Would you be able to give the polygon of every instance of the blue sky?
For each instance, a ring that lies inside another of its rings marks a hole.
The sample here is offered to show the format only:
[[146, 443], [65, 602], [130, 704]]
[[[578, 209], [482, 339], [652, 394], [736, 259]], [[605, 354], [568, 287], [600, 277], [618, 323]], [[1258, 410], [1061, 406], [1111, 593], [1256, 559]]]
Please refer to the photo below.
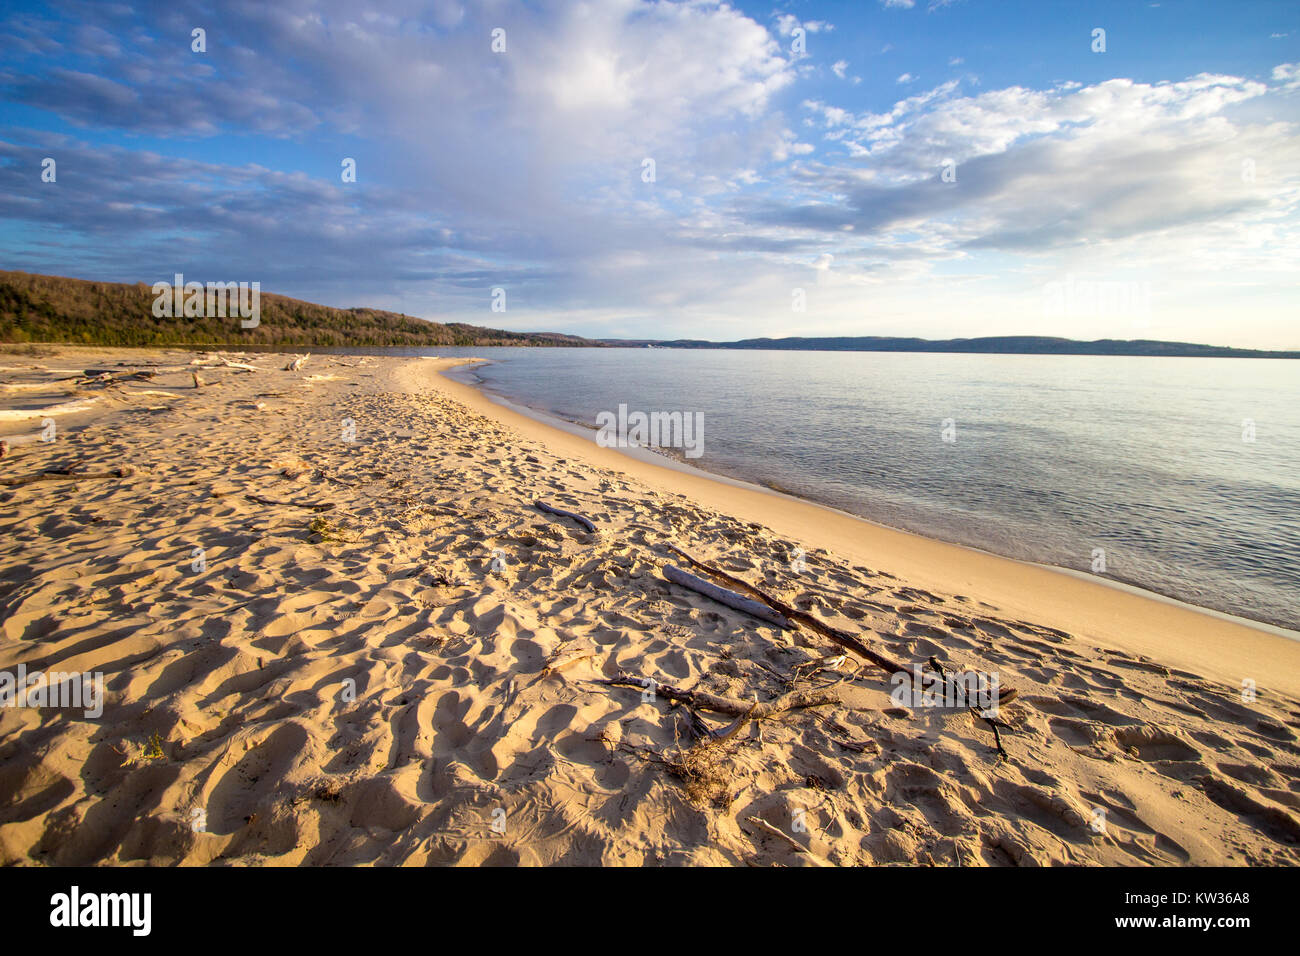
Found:
[[[1300, 6], [1286, 2], [1024, 2], [893, 0], [728, 5], [714, 2], [358, 2], [175, 3], [18, 3], [0, 17], [0, 267], [116, 281], [157, 281], [178, 272], [197, 280], [260, 281], [263, 289], [338, 306], [369, 305], [440, 320], [601, 336], [734, 338], [786, 334], [963, 336], [1018, 334], [1174, 339], [1259, 347], [1300, 347]], [[357, 160], [357, 182], [340, 180], [343, 158]], [[506, 313], [491, 312], [493, 288], [506, 290]], [[44, 158], [56, 160], [57, 181], [41, 181]], [[206, 30], [206, 51], [192, 51], [193, 29]], [[505, 30], [505, 51], [492, 50], [492, 30]], [[1094, 51], [1094, 29], [1105, 30], [1105, 52]]]

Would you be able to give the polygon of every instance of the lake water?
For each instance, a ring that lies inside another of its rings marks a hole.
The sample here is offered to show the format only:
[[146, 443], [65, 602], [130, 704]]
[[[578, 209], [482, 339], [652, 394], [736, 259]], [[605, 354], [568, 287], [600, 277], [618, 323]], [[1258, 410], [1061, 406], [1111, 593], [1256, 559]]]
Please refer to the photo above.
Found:
[[1105, 565], [1105, 576], [1198, 605], [1295, 629], [1300, 623], [1300, 361], [1271, 360], [641, 349], [477, 349], [431, 349], [427, 354], [475, 354], [494, 361], [463, 373], [493, 393], [574, 422], [594, 426], [601, 411], [678, 411], [703, 415], [703, 453], [690, 464], [715, 472], [772, 486], [891, 526], [1013, 557], [1091, 573]]

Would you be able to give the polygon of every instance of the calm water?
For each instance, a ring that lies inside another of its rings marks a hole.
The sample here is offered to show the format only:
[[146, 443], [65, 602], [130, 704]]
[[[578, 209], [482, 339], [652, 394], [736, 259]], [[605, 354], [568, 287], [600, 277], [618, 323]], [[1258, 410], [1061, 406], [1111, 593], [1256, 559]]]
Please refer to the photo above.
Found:
[[[443, 349], [436, 354], [474, 353], [495, 360], [471, 373], [487, 390], [575, 422], [594, 426], [597, 413], [626, 404], [631, 410], [702, 412], [704, 423], [704, 455], [691, 463], [709, 470], [770, 485], [889, 525], [1023, 559], [1091, 572], [1095, 549], [1104, 549], [1106, 576], [1203, 606], [1300, 629], [1300, 363], [1277, 360], [934, 355], [869, 353], [539, 349]], [[953, 420], [955, 442], [943, 441], [944, 420]], [[1244, 420], [1253, 421], [1255, 442], [1243, 441]]]

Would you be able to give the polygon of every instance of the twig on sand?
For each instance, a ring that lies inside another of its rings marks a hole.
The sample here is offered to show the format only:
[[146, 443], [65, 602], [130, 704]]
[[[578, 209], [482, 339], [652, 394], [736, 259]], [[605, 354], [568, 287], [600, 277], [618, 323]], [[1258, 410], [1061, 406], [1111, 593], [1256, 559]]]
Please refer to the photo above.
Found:
[[666, 565], [664, 569], [665, 578], [671, 582], [702, 594], [724, 605], [743, 612], [783, 629], [791, 628], [790, 621], [780, 613], [767, 604], [754, 600], [736, 592], [728, 590], [672, 565]]
[[113, 478], [125, 478], [131, 476], [135, 470], [130, 466], [121, 466], [106, 472], [76, 471], [72, 469], [49, 469], [35, 475], [14, 478], [0, 479], [0, 485], [13, 487], [44, 481], [94, 479]]
[[544, 513], [573, 520], [586, 529], [589, 533], [596, 533], [596, 528], [594, 522], [582, 515], [571, 511], [554, 507], [541, 500], [536, 500], [535, 506]]
[[756, 720], [768, 719], [790, 710], [821, 706], [843, 704], [839, 695], [825, 691], [797, 691], [783, 695], [770, 702], [762, 703], [725, 697], [698, 690], [687, 690], [631, 674], [620, 674], [614, 678], [596, 679], [596, 683], [611, 686], [625, 686], [652, 690], [656, 696], [694, 708]]
[[[1005, 760], [1010, 759], [1002, 744], [999, 727], [1011, 729], [1008, 725], [978, 708], [972, 704], [969, 708], [972, 715], [990, 727], [994, 736], [996, 748], [1001, 758]], [[942, 665], [934, 656], [930, 656], [929, 661], [930, 665], [940, 676], [946, 684], [948, 680], [947, 674]]]
[[265, 505], [298, 507], [318, 511], [326, 511], [334, 509], [336, 505], [332, 502], [316, 502], [301, 500], [289, 500], [285, 501], [272, 499], [249, 493], [244, 496], [249, 500]]
[[586, 651], [561, 660], [554, 658], [542, 669], [541, 676], [544, 677], [550, 676], [565, 670], [583, 660], [593, 657], [595, 653], [594, 651]]
[[810, 848], [805, 846], [781, 830], [760, 817], [756, 815], [746, 818], [747, 822], [751, 824], [770, 835], [780, 838], [790, 845], [798, 852], [806, 854], [809, 858], [822, 865], [826, 865]]

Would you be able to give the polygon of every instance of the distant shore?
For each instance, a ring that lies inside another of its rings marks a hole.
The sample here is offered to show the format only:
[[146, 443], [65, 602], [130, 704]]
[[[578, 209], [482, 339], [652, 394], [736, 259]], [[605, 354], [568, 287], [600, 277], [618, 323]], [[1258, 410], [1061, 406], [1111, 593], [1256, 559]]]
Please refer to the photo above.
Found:
[[[92, 281], [75, 278], [0, 270], [0, 342], [156, 348], [277, 349], [347, 348], [361, 344], [377, 348], [426, 348], [507, 346], [528, 347], [729, 349], [1175, 357], [1300, 358], [1300, 350], [1263, 350], [1157, 340], [1080, 340], [1023, 334], [937, 340], [905, 336], [766, 337], [732, 341], [588, 338], [557, 332], [517, 332], [455, 322], [448, 323], [365, 307], [338, 308], [294, 299], [258, 290], [258, 315], [248, 324], [226, 317], [226, 309], [207, 315], [154, 315], [151, 285]], [[167, 276], [163, 284], [174, 281], [178, 290], [182, 276]]]

